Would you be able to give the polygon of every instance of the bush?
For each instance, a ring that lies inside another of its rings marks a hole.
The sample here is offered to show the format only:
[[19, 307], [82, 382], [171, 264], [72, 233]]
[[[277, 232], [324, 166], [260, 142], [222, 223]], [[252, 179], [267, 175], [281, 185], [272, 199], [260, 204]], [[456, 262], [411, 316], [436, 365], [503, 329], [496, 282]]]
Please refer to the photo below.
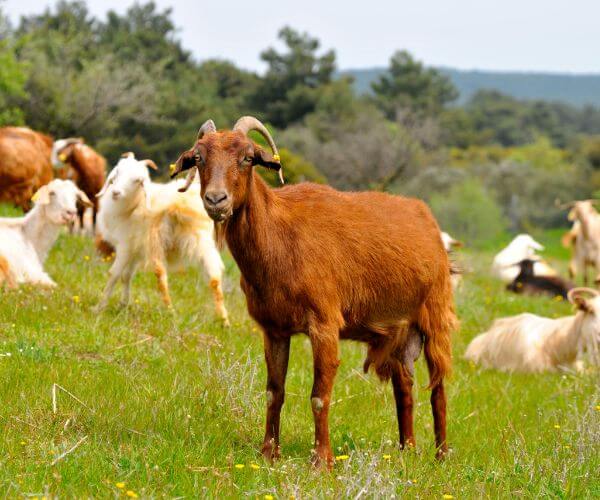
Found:
[[431, 198], [431, 207], [442, 229], [471, 246], [480, 247], [489, 241], [497, 238], [506, 230], [506, 224], [500, 208], [481, 183], [474, 179], [469, 179], [454, 186], [445, 194], [434, 194]]

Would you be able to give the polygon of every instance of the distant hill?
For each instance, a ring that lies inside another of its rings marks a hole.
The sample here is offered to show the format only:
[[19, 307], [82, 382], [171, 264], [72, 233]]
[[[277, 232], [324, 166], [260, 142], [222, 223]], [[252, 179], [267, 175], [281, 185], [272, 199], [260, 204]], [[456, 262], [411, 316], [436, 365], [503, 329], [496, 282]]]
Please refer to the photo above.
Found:
[[[467, 71], [443, 67], [438, 69], [443, 73], [449, 76], [460, 92], [459, 104], [466, 102], [475, 92], [481, 89], [493, 89], [520, 99], [537, 99], [549, 101], [560, 101], [579, 106], [590, 104], [600, 107], [600, 74], [537, 73], [519, 72], [503, 72], [481, 71], [477, 70]], [[371, 92], [370, 83], [384, 72], [385, 68], [371, 68], [369, 69], [346, 70], [339, 73], [343, 75], [352, 75], [355, 79], [355, 88], [358, 93], [367, 93]]]

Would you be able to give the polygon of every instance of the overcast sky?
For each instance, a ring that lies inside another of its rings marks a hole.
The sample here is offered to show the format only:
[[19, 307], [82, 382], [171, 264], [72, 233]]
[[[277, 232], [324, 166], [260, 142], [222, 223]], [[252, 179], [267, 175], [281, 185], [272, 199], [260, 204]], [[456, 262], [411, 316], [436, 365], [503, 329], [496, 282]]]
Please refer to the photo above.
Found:
[[[440, 65], [468, 69], [573, 72], [580, 73], [600, 73], [600, 2], [596, 0], [387, 0], [372, 0], [360, 2], [353, 0], [253, 0], [245, 2], [234, 0], [155, 0], [160, 7], [172, 7], [174, 19], [184, 46], [192, 51], [197, 59], [218, 58], [228, 59], [247, 69], [263, 70], [258, 54], [266, 47], [275, 44], [278, 31], [284, 24], [308, 32], [321, 40], [323, 48], [335, 48], [339, 67], [343, 69], [385, 66], [394, 50], [405, 48], [429, 65]], [[3, 7], [14, 22], [23, 14], [36, 13], [56, 2], [47, 0], [4, 0]], [[87, 0], [93, 14], [101, 16], [110, 8], [122, 13], [132, 2], [128, 0]]]

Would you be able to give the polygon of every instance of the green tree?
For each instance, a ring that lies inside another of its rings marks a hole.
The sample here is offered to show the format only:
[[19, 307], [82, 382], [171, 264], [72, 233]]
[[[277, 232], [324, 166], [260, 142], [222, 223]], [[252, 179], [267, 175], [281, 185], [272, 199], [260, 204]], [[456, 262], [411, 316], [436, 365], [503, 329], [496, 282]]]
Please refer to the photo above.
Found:
[[308, 114], [315, 110], [322, 88], [331, 82], [335, 69], [335, 53], [331, 50], [322, 55], [317, 54], [320, 45], [319, 41], [305, 33], [301, 34], [289, 27], [284, 27], [279, 33], [279, 37], [284, 43], [286, 47], [286, 52], [279, 52], [273, 48], [266, 49], [261, 55], [261, 59], [268, 64], [268, 69], [251, 98], [251, 106], [262, 111], [263, 118], [275, 126], [283, 128], [292, 123], [298, 122]]
[[382, 75], [377, 81], [373, 82], [371, 86], [374, 93], [374, 101], [390, 120], [395, 118], [399, 109], [406, 109], [429, 116], [436, 115], [449, 103], [458, 98], [458, 92], [448, 77], [444, 76], [434, 68], [426, 68], [421, 62], [414, 59], [411, 54], [403, 50], [395, 53], [391, 58], [388, 72]]

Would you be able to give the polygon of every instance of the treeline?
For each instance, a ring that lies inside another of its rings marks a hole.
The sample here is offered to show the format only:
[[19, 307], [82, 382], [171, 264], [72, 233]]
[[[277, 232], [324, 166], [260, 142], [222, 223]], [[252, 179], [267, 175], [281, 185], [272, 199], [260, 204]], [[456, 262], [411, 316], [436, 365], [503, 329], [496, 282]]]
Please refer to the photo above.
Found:
[[[422, 64], [405, 51], [399, 51], [391, 58], [389, 71], [373, 83], [371, 96], [357, 96], [349, 78], [337, 78], [336, 52], [322, 49], [318, 40], [285, 26], [279, 33], [284, 49], [267, 48], [259, 55], [268, 67], [263, 76], [243, 70], [230, 63], [200, 52], [201, 63], [180, 45], [169, 9], [160, 11], [153, 2], [133, 5], [123, 15], [110, 11], [103, 20], [91, 15], [84, 2], [59, 2], [54, 9], [23, 18], [13, 27], [0, 12], [0, 124], [25, 124], [58, 137], [82, 136], [112, 162], [125, 150], [155, 159], [163, 168], [192, 143], [197, 127], [210, 116], [221, 127], [230, 126], [241, 114], [254, 114], [275, 130], [288, 180], [312, 179], [346, 189], [380, 189], [417, 195], [430, 200], [446, 226], [474, 240], [492, 237], [484, 229], [556, 224], [563, 217], [553, 207], [553, 198], [589, 197], [600, 185], [600, 139], [600, 109], [539, 101], [520, 101], [493, 91], [481, 91], [462, 107], [454, 105], [459, 93], [447, 76]], [[456, 226], [456, 219], [462, 204], [480, 204], [485, 220], [473, 223], [473, 227]]]

